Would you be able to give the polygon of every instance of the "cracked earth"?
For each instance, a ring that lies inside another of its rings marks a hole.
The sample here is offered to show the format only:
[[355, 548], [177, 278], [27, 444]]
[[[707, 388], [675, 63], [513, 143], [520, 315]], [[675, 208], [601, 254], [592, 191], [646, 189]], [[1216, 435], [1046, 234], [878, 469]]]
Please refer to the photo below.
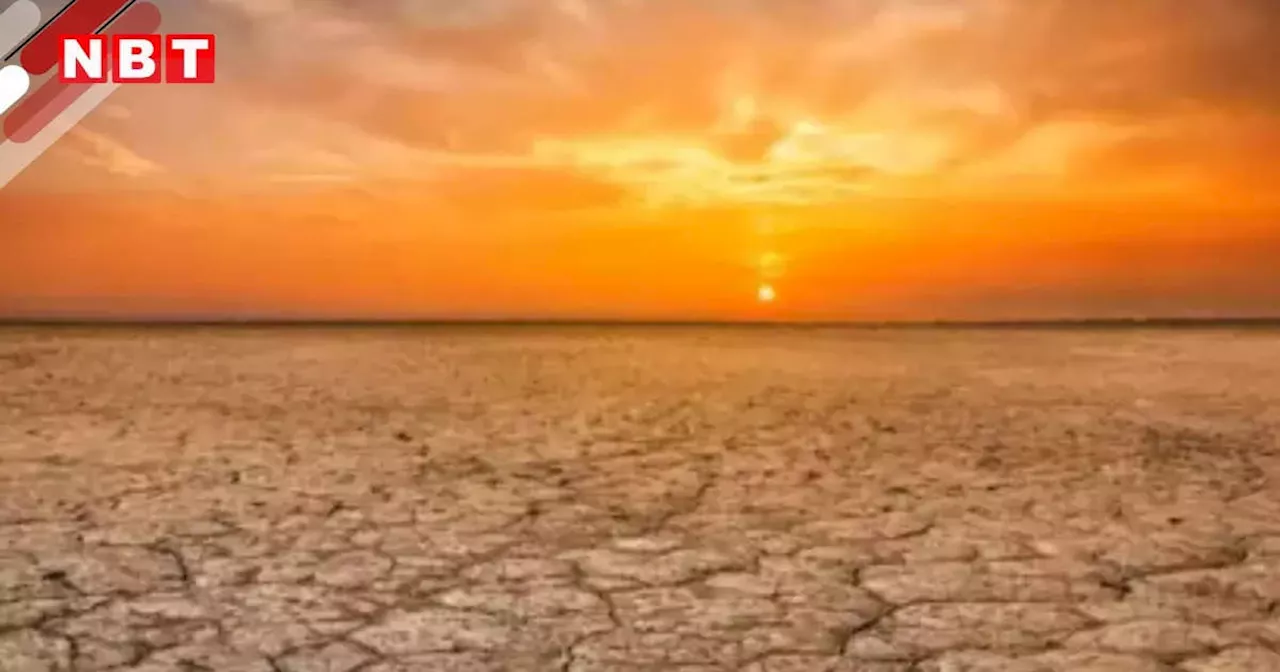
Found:
[[0, 330], [0, 669], [6, 672], [123, 670], [240, 672], [701, 670], [875, 672], [1227, 672], [1280, 670], [1280, 338], [1276, 331], [827, 331], [474, 328], [358, 330], [13, 330]]

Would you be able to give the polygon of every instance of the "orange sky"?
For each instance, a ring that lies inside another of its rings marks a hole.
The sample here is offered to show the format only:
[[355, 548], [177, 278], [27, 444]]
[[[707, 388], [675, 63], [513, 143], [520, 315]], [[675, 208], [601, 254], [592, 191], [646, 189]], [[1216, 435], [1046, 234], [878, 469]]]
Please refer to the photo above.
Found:
[[[1280, 57], [1280, 5], [1273, 0], [474, 0], [467, 1], [196, 0], [179, 19], [181, 27], [219, 32], [220, 83], [209, 87], [139, 87], [121, 92], [0, 195], [0, 316], [229, 317], [544, 317], [676, 319], [1016, 319], [1151, 316], [1248, 316], [1280, 313], [1280, 82], [1271, 69]], [[774, 287], [777, 301], [757, 302], [759, 286]]]

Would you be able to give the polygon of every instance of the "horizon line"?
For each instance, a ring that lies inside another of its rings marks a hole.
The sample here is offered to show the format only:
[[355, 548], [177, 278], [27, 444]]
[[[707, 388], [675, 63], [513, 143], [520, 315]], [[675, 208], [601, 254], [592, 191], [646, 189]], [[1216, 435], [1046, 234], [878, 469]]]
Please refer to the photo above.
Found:
[[1011, 329], [1118, 328], [1280, 328], [1280, 316], [1270, 317], [1169, 317], [964, 320], [960, 319], [914, 320], [781, 320], [573, 318], [422, 318], [418, 319], [396, 318], [166, 318], [0, 317], [0, 328], [90, 327], [95, 328], [160, 328], [197, 327], [214, 328], [390, 328], [509, 327], [660, 327], [664, 328], [699, 327], [744, 328], [946, 329], [951, 328]]

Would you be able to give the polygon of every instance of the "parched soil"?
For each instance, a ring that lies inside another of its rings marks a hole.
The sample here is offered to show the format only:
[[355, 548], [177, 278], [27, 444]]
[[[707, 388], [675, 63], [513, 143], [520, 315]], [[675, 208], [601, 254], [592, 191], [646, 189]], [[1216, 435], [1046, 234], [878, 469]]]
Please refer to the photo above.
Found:
[[1280, 670], [1280, 330], [848, 330], [457, 327], [409, 329], [0, 329], [0, 670], [6, 672], [123, 670], [240, 672], [701, 670], [889, 672], [1211, 672]]

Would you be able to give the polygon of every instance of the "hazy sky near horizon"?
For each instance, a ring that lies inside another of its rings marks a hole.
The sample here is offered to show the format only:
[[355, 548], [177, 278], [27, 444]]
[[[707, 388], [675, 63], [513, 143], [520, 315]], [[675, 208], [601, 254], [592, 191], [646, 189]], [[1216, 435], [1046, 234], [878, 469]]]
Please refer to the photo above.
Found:
[[[0, 196], [0, 316], [547, 317], [890, 319], [1260, 315], [1280, 313], [1280, 28], [1280, 3], [1273, 0], [219, 0], [190, 0], [169, 26], [219, 34], [219, 84], [133, 88], [121, 91]], [[774, 287], [776, 302], [756, 300], [762, 285]]]

